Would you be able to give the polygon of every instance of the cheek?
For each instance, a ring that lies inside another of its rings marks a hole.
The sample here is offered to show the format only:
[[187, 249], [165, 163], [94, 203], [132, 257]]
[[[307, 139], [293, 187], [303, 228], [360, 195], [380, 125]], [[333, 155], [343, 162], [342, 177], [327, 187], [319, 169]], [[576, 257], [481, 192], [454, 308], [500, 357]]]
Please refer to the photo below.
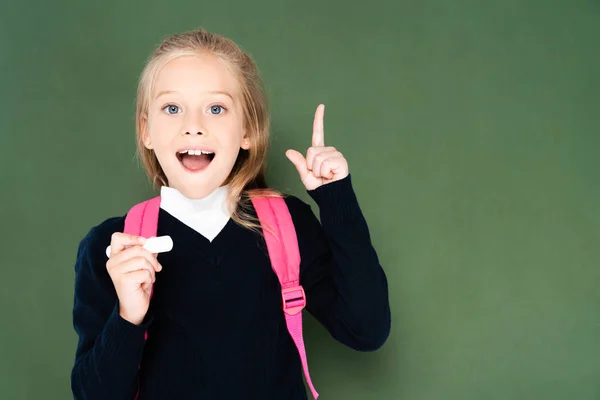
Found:
[[236, 127], [230, 127], [230, 130], [228, 130], [227, 135], [223, 135], [220, 139], [220, 145], [221, 151], [225, 157], [223, 157], [223, 161], [227, 160], [226, 163], [233, 165], [240, 151], [241, 139], [242, 137], [241, 132], [236, 130]]
[[233, 118], [226, 121], [219, 121], [210, 127], [210, 131], [215, 133], [214, 138], [219, 144], [222, 149], [226, 149], [228, 152], [240, 146], [242, 135], [242, 127], [238, 120]]
[[175, 135], [177, 131], [177, 126], [171, 121], [167, 120], [163, 118], [155, 118], [149, 126], [149, 134], [152, 141], [157, 152], [160, 152], [162, 147], [168, 145]]
[[235, 141], [235, 139], [233, 138], [229, 138], [225, 141], [221, 142], [220, 150], [222, 154], [223, 155], [230, 161], [236, 159], [240, 148], [239, 146], [239, 142]]

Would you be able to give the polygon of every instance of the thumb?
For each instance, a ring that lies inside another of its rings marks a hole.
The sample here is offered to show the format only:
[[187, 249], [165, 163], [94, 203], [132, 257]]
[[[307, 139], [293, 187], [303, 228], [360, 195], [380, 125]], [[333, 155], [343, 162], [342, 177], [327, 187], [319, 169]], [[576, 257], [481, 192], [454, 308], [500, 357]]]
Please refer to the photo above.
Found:
[[302, 181], [304, 181], [305, 177], [308, 175], [309, 171], [307, 165], [306, 160], [302, 154], [294, 150], [288, 150], [286, 153], [286, 157], [293, 163], [297, 170], [299, 174]]

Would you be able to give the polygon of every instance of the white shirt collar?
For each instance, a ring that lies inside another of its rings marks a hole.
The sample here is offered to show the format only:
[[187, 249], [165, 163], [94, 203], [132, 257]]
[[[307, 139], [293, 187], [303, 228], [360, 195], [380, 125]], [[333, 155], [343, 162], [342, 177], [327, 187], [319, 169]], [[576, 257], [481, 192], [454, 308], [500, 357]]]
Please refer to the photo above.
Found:
[[229, 192], [229, 186], [227, 185], [218, 188], [207, 196], [201, 199], [191, 199], [186, 197], [173, 187], [162, 186], [160, 191], [161, 199], [160, 207], [167, 212], [205, 237], [211, 242], [225, 226], [230, 218], [230, 214], [228, 209], [226, 200]]

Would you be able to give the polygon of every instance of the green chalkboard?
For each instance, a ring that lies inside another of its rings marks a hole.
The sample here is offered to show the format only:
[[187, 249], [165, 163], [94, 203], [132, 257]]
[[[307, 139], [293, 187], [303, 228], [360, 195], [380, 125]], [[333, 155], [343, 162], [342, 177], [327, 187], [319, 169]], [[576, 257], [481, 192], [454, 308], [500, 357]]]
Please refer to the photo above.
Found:
[[599, 399], [600, 391], [600, 5], [597, 1], [433, 0], [313, 1], [124, 1], [28, 0], [5, 2], [0, 6], [0, 180], [1, 186], [0, 399], [70, 399], [70, 373], [77, 339], [71, 323], [75, 255], [78, 243], [90, 228], [111, 216], [123, 215], [130, 205], [152, 195], [152, 190], [134, 156], [134, 98], [137, 79], [146, 58], [164, 36], [201, 26], [234, 39], [255, 58], [265, 80], [272, 106], [273, 136], [269, 164], [269, 183], [309, 201], [291, 163], [283, 155], [288, 148], [303, 150], [309, 147], [314, 107], [326, 103], [325, 128], [327, 143], [338, 147], [348, 159], [356, 191], [389, 282], [393, 322], [392, 334], [383, 348], [375, 353], [356, 353], [333, 341], [322, 327], [307, 317], [306, 336], [312, 376], [324, 399], [461, 400]]

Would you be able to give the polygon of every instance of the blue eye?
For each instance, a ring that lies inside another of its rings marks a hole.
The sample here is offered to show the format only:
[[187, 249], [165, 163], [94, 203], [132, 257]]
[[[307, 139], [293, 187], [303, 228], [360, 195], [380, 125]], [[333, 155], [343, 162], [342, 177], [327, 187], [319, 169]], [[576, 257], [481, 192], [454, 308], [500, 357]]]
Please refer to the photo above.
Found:
[[179, 113], [180, 110], [178, 106], [172, 105], [168, 105], [163, 108], [168, 114], [175, 114]]
[[211, 106], [210, 110], [212, 115], [218, 115], [222, 113], [225, 109], [225, 108], [219, 105], [213, 105], [215, 106]]

